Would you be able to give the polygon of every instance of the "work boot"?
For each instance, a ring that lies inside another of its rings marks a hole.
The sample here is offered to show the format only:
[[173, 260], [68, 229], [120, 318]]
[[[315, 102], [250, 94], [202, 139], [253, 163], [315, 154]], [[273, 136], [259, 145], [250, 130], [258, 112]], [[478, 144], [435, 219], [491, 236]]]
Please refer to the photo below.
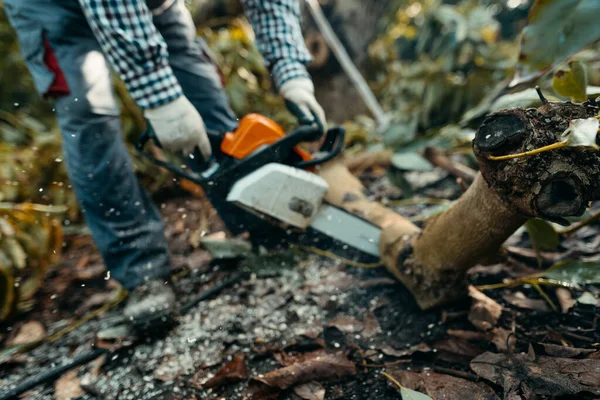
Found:
[[176, 306], [175, 295], [172, 285], [164, 280], [151, 280], [140, 285], [131, 291], [123, 313], [129, 323], [131, 323], [134, 329], [145, 331], [159, 329], [164, 327], [173, 321]]

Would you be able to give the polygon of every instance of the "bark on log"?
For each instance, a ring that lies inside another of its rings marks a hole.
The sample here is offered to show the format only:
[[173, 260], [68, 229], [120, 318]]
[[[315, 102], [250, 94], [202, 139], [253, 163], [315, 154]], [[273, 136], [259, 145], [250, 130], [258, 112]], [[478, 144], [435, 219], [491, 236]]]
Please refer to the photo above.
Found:
[[560, 141], [562, 133], [568, 128], [570, 120], [597, 116], [598, 106], [593, 101], [581, 104], [548, 102], [537, 109], [519, 109], [503, 111], [489, 116], [483, 123], [474, 139], [474, 148], [484, 177], [495, 192], [508, 204], [524, 215], [530, 217], [538, 217], [562, 224], [568, 224], [564, 217], [581, 215], [588, 206], [589, 202], [600, 195], [600, 159], [596, 150], [582, 147], [570, 147], [542, 153], [535, 156], [503, 161], [491, 161], [486, 158], [490, 155], [507, 155], [539, 148]]
[[339, 159], [320, 168], [319, 173], [330, 185], [327, 201], [358, 215], [381, 227], [380, 250], [382, 260], [390, 272], [410, 290], [421, 308], [428, 309], [463, 297], [467, 294], [465, 275], [469, 268], [498, 254], [504, 241], [532, 216], [561, 221], [564, 217], [580, 215], [591, 201], [600, 199], [600, 151], [583, 148], [564, 148], [530, 157], [503, 161], [490, 161], [487, 156], [517, 153], [557, 142], [572, 119], [595, 116], [598, 112], [597, 104], [588, 102], [584, 104], [548, 103], [535, 110], [514, 109], [497, 113], [488, 117], [478, 131], [474, 141], [474, 150], [481, 168], [472, 185], [449, 210], [429, 220], [422, 230], [406, 219], [377, 203], [368, 201], [362, 193], [362, 186]]

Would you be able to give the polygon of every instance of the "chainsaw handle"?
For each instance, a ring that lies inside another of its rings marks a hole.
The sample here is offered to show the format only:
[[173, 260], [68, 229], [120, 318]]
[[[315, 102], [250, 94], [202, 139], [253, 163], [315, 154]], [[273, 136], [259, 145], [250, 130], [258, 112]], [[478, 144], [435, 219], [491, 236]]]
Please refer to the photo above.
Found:
[[296, 164], [296, 167], [303, 168], [309, 167], [324, 163], [334, 158], [341, 153], [345, 143], [345, 128], [341, 126], [332, 128], [327, 131], [325, 139], [319, 151], [321, 153], [326, 153], [323, 156], [316, 158], [300, 162]]
[[[207, 179], [204, 175], [210, 174], [218, 165], [215, 160], [214, 154], [209, 160], [204, 162], [203, 172], [198, 173], [198, 172], [191, 173], [180, 167], [175, 166], [165, 161], [158, 159], [144, 150], [145, 147], [149, 141], [153, 141], [155, 145], [162, 149], [162, 146], [157, 139], [151, 126], [148, 123], [148, 129], [143, 132], [135, 145], [135, 147], [139, 154], [150, 161], [166, 169], [177, 176], [182, 177], [193, 182], [200, 183], [207, 180]], [[193, 154], [194, 159], [203, 160], [203, 156], [196, 147]]]

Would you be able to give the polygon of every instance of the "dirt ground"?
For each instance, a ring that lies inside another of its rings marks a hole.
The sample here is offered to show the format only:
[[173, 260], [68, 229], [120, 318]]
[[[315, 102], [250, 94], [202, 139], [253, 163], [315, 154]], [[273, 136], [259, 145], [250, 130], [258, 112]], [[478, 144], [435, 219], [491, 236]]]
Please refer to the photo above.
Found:
[[[566, 312], [553, 311], [532, 285], [485, 291], [486, 295], [501, 304], [500, 317], [487, 330], [477, 329], [469, 315], [472, 299], [440, 309], [422, 312], [409, 295], [383, 268], [368, 269], [349, 266], [339, 261], [291, 248], [288, 252], [256, 256], [245, 260], [213, 258], [210, 253], [197, 246], [201, 232], [219, 239], [225, 235], [219, 219], [202, 198], [176, 195], [158, 197], [173, 255], [172, 267], [181, 304], [240, 271], [246, 271], [242, 280], [187, 312], [167, 334], [136, 338], [114, 327], [119, 321], [119, 308], [111, 310], [54, 341], [5, 361], [0, 367], [0, 388], [8, 388], [38, 373], [64, 363], [98, 345], [111, 348], [113, 352], [62, 376], [57, 382], [39, 386], [22, 397], [28, 399], [378, 399], [410, 398], [380, 372], [385, 371], [406, 386], [430, 394], [431, 398], [464, 399], [530, 398], [535, 399], [600, 399], [599, 311], [595, 305], [577, 303]], [[5, 345], [26, 334], [36, 335], [36, 329], [52, 335], [101, 306], [110, 298], [116, 286], [105, 270], [88, 235], [68, 235], [62, 264], [52, 270], [31, 311], [0, 329], [0, 338]], [[507, 263], [473, 269], [468, 277], [474, 285], [498, 283], [505, 278], [527, 274], [538, 267], [526, 233], [520, 230], [507, 242], [511, 249]], [[544, 254], [542, 268], [560, 260], [578, 257], [598, 260], [600, 246], [599, 225], [591, 225], [562, 242], [558, 252]], [[460, 189], [451, 177], [436, 168], [434, 172], [413, 177], [418, 196], [452, 200], [460, 195]], [[389, 202], [400, 194], [385, 177], [363, 176], [373, 199]], [[418, 204], [395, 207], [402, 214], [416, 219], [436, 206]], [[598, 298], [600, 288], [591, 286], [569, 290], [574, 300], [586, 292]], [[554, 287], [542, 289], [556, 305], [563, 303]]]

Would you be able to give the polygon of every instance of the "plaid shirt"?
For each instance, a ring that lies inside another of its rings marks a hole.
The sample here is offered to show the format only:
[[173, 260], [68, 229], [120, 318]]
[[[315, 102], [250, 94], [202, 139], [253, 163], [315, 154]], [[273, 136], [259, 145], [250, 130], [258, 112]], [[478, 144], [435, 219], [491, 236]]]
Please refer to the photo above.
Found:
[[[115, 1], [111, 0], [78, 0], [93, 31], [110, 63], [124, 81], [132, 97], [142, 109], [154, 108], [174, 100], [184, 94], [169, 64], [166, 44], [152, 22], [152, 13], [144, 0]], [[290, 79], [298, 77], [309, 77], [305, 65], [312, 59], [304, 44], [299, 22], [301, 17], [299, 0], [242, 0], [248, 18], [255, 32], [257, 46], [270, 70], [277, 88]], [[178, 0], [169, 0], [153, 13], [164, 11], [165, 7]]]

